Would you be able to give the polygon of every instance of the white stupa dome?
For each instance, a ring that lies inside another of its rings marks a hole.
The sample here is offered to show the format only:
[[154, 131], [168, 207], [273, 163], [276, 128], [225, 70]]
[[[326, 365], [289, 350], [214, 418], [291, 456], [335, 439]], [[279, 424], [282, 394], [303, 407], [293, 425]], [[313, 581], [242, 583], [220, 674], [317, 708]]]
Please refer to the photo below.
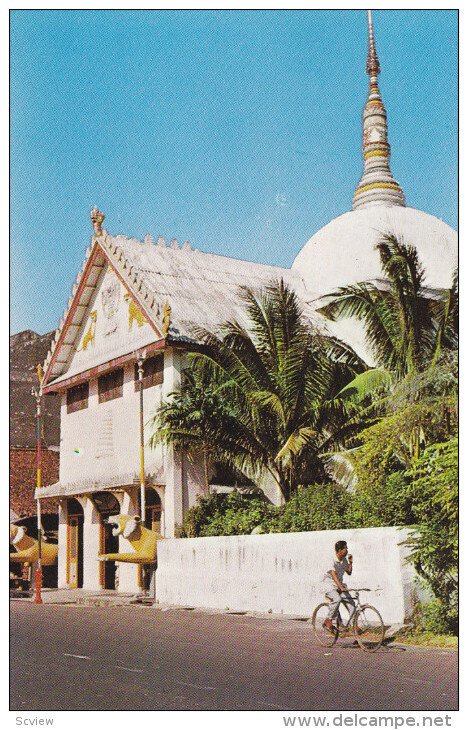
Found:
[[424, 285], [432, 288], [449, 288], [457, 265], [458, 239], [456, 231], [438, 218], [413, 208], [376, 204], [360, 208], [346, 213], [333, 220], [321, 229], [307, 242], [294, 261], [292, 268], [300, 273], [310, 293], [318, 297], [328, 294], [343, 286], [382, 277], [379, 253], [375, 248], [383, 233], [390, 233], [402, 238], [405, 243], [415, 247], [426, 274]]
[[[306, 301], [309, 312], [315, 312], [324, 302], [319, 299], [342, 287], [383, 278], [379, 254], [375, 247], [384, 234], [390, 234], [415, 248], [425, 273], [424, 286], [430, 288], [451, 288], [458, 257], [458, 239], [456, 231], [438, 218], [416, 209], [407, 207], [405, 194], [390, 170], [390, 145], [388, 141], [387, 115], [378, 84], [380, 65], [376, 50], [371, 10], [368, 14], [368, 51], [366, 69], [369, 79], [369, 90], [363, 113], [363, 136], [362, 140], [363, 172], [354, 194], [352, 204], [353, 210], [333, 220], [313, 235], [297, 256], [292, 267], [303, 279], [307, 290]], [[328, 331], [351, 345], [358, 354], [371, 365], [376, 364], [369, 349], [362, 323], [352, 317], [334, 322], [327, 321]]]

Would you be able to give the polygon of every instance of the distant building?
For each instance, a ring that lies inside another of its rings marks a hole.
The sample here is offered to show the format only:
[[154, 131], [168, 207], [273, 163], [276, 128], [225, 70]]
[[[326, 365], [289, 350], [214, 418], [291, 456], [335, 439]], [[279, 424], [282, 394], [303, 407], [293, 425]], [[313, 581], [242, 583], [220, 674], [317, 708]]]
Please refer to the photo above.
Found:
[[[36, 502], [34, 496], [36, 481], [36, 402], [31, 393], [31, 388], [38, 385], [37, 374], [37, 364], [43, 363], [51, 344], [54, 332], [39, 335], [31, 330], [26, 330], [10, 337], [10, 507], [13, 519], [30, 518], [36, 515]], [[43, 407], [44, 414], [43, 423], [42, 475], [45, 485], [58, 480], [59, 468], [60, 404], [56, 396], [44, 398]], [[58, 499], [44, 500], [43, 510], [47, 513], [58, 513]], [[35, 529], [34, 520], [30, 522]]]
[[[140, 353], [144, 352], [144, 409], [146, 423], [160, 402], [179, 386], [188, 351], [199, 346], [197, 327], [213, 328], [225, 320], [244, 319], [237, 288], [242, 284], [257, 289], [280, 276], [294, 289], [305, 305], [305, 312], [318, 328], [335, 333], [355, 347], [362, 356], [368, 356], [360, 328], [353, 323], [327, 323], [316, 311], [320, 298], [338, 286], [381, 277], [375, 243], [383, 232], [401, 236], [417, 248], [427, 272], [428, 286], [448, 287], [457, 259], [457, 235], [448, 225], [425, 213], [407, 207], [403, 191], [390, 172], [386, 113], [377, 84], [379, 69], [370, 14], [368, 68], [370, 86], [363, 117], [364, 173], [354, 195], [353, 210], [337, 218], [313, 236], [298, 255], [291, 270], [193, 251], [188, 243], [166, 242], [147, 235], [143, 241], [109, 233], [101, 227], [105, 216], [96, 209], [92, 211], [94, 236], [44, 365], [43, 393], [58, 393], [61, 400], [60, 471], [58, 480], [42, 487], [39, 498], [59, 497], [59, 586], [98, 588], [139, 589], [138, 566], [119, 563], [117, 581], [115, 566], [98, 562], [98, 554], [129, 549], [125, 539], [113, 536], [105, 518], [115, 514], [139, 515], [139, 403], [136, 362]], [[170, 538], [203, 487], [202, 466], [161, 445], [153, 450], [145, 447], [147, 524]], [[278, 490], [266, 480], [262, 486], [272, 501], [278, 501]]]
[[[10, 337], [10, 522], [25, 528], [29, 537], [37, 538], [37, 510], [35, 496], [37, 470], [36, 427], [36, 402], [31, 393], [31, 389], [38, 386], [37, 367], [43, 360], [50, 346], [53, 333], [40, 335], [30, 330], [26, 330]], [[43, 483], [47, 484], [57, 480], [59, 472], [59, 436], [60, 406], [59, 399], [53, 395], [43, 399], [42, 446], [41, 468]], [[58, 500], [54, 498], [44, 499], [42, 505], [42, 527], [45, 541], [58, 543]], [[43, 567], [43, 580], [45, 586], [57, 586], [57, 567]], [[15, 574], [30, 580], [32, 566], [15, 564], [10, 564], [10, 570]]]
[[[366, 70], [369, 77], [369, 89], [363, 112], [362, 143], [363, 173], [354, 193], [351, 210], [336, 218], [315, 233], [298, 254], [291, 268], [303, 276], [309, 293], [308, 300], [315, 307], [321, 306], [320, 298], [344, 286], [371, 280], [378, 282], [382, 275], [376, 244], [385, 232], [393, 234], [416, 248], [426, 273], [425, 284], [428, 288], [450, 288], [454, 271], [458, 263], [458, 237], [456, 231], [439, 219], [427, 213], [408, 206], [405, 195], [390, 171], [390, 145], [388, 139], [387, 114], [379, 88], [380, 64], [377, 55], [371, 14], [368, 10], [369, 41]], [[330, 331], [353, 346], [357, 353], [372, 365], [372, 358], [366, 343], [363, 329], [359, 322], [350, 319], [328, 324]], [[412, 129], [412, 134], [418, 134], [418, 129]], [[439, 112], [428, 109], [429, 114]]]

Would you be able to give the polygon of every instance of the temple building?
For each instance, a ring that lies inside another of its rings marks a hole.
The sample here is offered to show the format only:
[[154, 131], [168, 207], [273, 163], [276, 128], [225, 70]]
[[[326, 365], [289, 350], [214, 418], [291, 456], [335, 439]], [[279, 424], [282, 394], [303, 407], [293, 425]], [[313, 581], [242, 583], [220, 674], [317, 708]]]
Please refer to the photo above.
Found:
[[[113, 534], [107, 519], [118, 514], [130, 517], [140, 514], [140, 412], [138, 361], [143, 362], [144, 416], [147, 437], [148, 421], [158, 404], [179, 386], [188, 351], [198, 346], [197, 327], [212, 329], [225, 320], [244, 318], [237, 291], [241, 284], [256, 289], [273, 280], [283, 278], [303, 300], [306, 314], [316, 326], [346, 339], [361, 355], [370, 360], [359, 325], [351, 322], [328, 323], [316, 311], [322, 297], [340, 286], [380, 277], [380, 261], [374, 246], [383, 232], [396, 234], [416, 247], [427, 273], [427, 286], [448, 288], [457, 262], [457, 232], [433, 216], [406, 206], [405, 194], [391, 174], [386, 112], [378, 86], [379, 67], [370, 12], [368, 65], [369, 91], [363, 114], [364, 171], [353, 198], [351, 211], [337, 218], [313, 235], [298, 255], [289, 270], [192, 250], [190, 245], [147, 236], [141, 241], [121, 235], [112, 235], [103, 227], [104, 215], [97, 209], [92, 210], [93, 236], [44, 366], [43, 393], [58, 393], [61, 399], [60, 479], [39, 489], [39, 498], [59, 498], [59, 586], [136, 591], [141, 587], [141, 575], [137, 564], [98, 561], [98, 554], [129, 550], [124, 534]], [[144, 445], [145, 525], [166, 537], [173, 537], [178, 523], [203, 489], [204, 479], [202, 467], [163, 445], [153, 449]], [[275, 488], [265, 480], [264, 491], [274, 503], [281, 499]]]

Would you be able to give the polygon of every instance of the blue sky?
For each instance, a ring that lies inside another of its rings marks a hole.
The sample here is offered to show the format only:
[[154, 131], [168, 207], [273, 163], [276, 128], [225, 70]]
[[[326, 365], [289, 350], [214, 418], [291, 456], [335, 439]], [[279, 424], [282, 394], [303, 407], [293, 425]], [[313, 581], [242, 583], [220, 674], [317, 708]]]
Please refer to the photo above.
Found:
[[[57, 327], [92, 232], [88, 214], [95, 204], [105, 212], [108, 232], [143, 237], [147, 232], [192, 243], [196, 249], [289, 267], [302, 246], [321, 226], [350, 209], [355, 186], [361, 175], [361, 115], [367, 92], [365, 68], [367, 23], [365, 11], [15, 11], [11, 15], [11, 331], [30, 328], [41, 333]], [[381, 67], [380, 86], [388, 114], [392, 172], [404, 189], [408, 205], [431, 213], [457, 227], [457, 11], [374, 11], [374, 26]]]

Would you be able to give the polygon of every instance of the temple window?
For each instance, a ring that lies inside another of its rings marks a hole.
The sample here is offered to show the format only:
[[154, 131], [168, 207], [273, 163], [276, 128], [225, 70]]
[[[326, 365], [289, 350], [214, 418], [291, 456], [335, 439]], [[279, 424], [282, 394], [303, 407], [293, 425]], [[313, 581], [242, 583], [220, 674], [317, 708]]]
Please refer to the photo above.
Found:
[[[146, 389], [163, 383], [164, 357], [161, 353], [145, 360], [143, 364], [143, 388]], [[138, 365], [135, 365], [134, 377], [135, 379], [135, 391], [138, 391], [139, 387]]]
[[109, 401], [116, 398], [122, 397], [123, 393], [123, 387], [124, 373], [123, 369], [119, 369], [98, 377], [98, 402], [101, 403]]
[[89, 383], [85, 382], [68, 389], [67, 392], [67, 413], [72, 413], [84, 409], [88, 407], [89, 389]]

